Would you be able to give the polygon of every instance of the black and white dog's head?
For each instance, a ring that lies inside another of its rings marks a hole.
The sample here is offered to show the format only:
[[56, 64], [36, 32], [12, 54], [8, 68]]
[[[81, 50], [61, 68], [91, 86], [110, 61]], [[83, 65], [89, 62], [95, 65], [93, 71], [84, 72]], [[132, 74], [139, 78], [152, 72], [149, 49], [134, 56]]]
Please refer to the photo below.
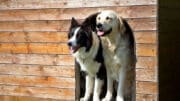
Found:
[[[96, 26], [95, 28], [96, 24], [95, 25], [96, 21], [96, 15], [98, 14], [94, 14], [86, 18], [84, 22], [80, 23], [78, 23], [78, 21], [74, 18], [72, 18], [71, 23], [71, 24], [68, 35], [68, 45], [72, 54], [76, 53], [79, 50], [85, 50], [86, 52], [89, 51], [90, 47], [91, 48], [93, 40], [92, 36], [92, 32], [96, 30]], [[93, 22], [95, 23], [92, 23]]]

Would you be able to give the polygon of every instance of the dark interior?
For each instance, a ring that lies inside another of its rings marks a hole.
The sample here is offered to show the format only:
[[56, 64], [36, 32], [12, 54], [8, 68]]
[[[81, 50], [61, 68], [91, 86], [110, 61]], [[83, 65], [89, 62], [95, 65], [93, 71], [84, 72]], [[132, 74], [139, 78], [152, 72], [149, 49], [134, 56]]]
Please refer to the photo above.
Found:
[[159, 5], [158, 12], [159, 10], [158, 17], [158, 26], [159, 32], [158, 36], [159, 40], [159, 74], [159, 101], [180, 101], [180, 1], [178, 0], [159, 0]]

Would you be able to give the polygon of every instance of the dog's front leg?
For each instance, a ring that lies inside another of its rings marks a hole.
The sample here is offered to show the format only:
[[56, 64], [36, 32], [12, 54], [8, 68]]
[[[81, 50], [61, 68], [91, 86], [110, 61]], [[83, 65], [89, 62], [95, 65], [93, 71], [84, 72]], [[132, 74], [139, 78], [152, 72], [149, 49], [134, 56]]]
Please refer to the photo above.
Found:
[[79, 100], [82, 101], [88, 101], [89, 100], [93, 90], [94, 82], [93, 76], [92, 78], [90, 75], [87, 75], [86, 78], [86, 84], [85, 93], [84, 97]]
[[95, 85], [94, 90], [93, 101], [100, 101], [100, 96], [102, 89], [102, 87], [104, 83], [104, 81], [99, 78], [96, 77], [95, 80]]
[[126, 74], [126, 70], [125, 67], [122, 67], [120, 70], [119, 74], [119, 78], [118, 87], [117, 94], [116, 101], [124, 101], [124, 86]]
[[105, 98], [102, 99], [102, 101], [110, 101], [112, 99], [113, 89], [113, 80], [110, 75], [111, 75], [108, 71], [107, 73], [107, 90]]

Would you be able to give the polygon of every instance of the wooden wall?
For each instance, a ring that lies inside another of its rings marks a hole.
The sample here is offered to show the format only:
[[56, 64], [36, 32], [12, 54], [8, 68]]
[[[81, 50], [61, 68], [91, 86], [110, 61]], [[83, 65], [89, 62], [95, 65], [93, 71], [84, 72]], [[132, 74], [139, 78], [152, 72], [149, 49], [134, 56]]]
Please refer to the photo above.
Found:
[[74, 61], [70, 54], [67, 46], [66, 45], [68, 28], [72, 17], [76, 17], [77, 19], [82, 20], [90, 14], [106, 9], [111, 9], [116, 11], [121, 16], [127, 19], [133, 29], [136, 39], [138, 62], [136, 67], [137, 75], [137, 101], [157, 101], [157, 96], [158, 92], [157, 87], [157, 27], [157, 0], [109, 0], [105, 1], [97, 0], [0, 0], [0, 95], [24, 96], [33, 97], [46, 98], [64, 100], [73, 100], [75, 97]]

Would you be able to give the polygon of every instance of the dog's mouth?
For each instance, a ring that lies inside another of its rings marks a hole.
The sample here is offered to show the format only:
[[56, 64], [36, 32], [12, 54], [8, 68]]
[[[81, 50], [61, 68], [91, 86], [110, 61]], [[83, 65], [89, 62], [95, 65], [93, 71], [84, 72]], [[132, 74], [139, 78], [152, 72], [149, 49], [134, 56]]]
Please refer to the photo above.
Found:
[[97, 34], [100, 36], [104, 36], [111, 33], [112, 29], [111, 27], [109, 30], [105, 31], [102, 29], [97, 29]]
[[70, 46], [70, 51], [72, 54], [77, 52], [80, 47], [79, 45], [77, 46]]

